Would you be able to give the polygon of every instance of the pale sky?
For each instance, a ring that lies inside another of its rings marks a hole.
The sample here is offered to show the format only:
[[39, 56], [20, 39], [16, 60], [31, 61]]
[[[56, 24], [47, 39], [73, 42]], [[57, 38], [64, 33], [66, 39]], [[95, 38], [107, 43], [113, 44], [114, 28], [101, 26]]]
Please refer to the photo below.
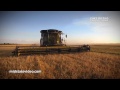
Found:
[[40, 42], [41, 35], [40, 32], [41, 30], [50, 29], [56, 29], [60, 30], [64, 33], [67, 34], [66, 43], [69, 44], [81, 44], [100, 43], [120, 43], [120, 11], [0, 11], [0, 43], [12, 43], [31, 44], [39, 44]]

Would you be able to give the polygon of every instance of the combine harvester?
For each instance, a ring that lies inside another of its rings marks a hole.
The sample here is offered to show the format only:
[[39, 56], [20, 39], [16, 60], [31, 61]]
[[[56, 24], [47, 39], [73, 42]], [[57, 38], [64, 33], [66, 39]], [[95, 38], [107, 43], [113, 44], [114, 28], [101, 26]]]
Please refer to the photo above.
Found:
[[83, 45], [79, 46], [81, 45], [74, 47], [76, 46], [68, 46], [67, 47], [65, 38], [67, 38], [67, 35], [65, 35], [62, 33], [63, 32], [55, 29], [49, 29], [47, 30], [41, 30], [40, 33], [41, 33], [40, 46], [16, 46], [16, 49], [11, 53], [15, 53], [13, 54], [17, 56], [22, 55], [29, 55], [40, 54], [38, 55], [43, 54], [52, 54], [56, 53], [54, 54], [59, 53], [68, 53], [77, 52], [90, 51], [90, 46], [88, 45]]

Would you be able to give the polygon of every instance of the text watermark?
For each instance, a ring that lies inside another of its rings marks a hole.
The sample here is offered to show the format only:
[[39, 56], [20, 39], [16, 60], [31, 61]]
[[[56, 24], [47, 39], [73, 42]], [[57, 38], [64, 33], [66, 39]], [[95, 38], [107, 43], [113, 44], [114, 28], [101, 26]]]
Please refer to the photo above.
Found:
[[9, 70], [9, 73], [41, 73], [41, 70]]
[[90, 17], [90, 21], [96, 22], [97, 21], [108, 21], [109, 19], [109, 17]]

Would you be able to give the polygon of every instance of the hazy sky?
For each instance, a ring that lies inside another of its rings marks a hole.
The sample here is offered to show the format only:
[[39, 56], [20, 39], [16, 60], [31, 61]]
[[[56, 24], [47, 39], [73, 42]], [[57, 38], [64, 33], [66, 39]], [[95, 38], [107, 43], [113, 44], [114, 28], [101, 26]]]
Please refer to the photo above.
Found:
[[49, 29], [57, 29], [62, 31], [68, 36], [66, 40], [67, 44], [80, 44], [99, 43], [120, 43], [120, 11], [1, 11], [0, 14], [0, 43], [26, 43], [24, 44], [30, 43], [34, 43], [39, 44], [41, 35], [40, 32], [40, 30]]

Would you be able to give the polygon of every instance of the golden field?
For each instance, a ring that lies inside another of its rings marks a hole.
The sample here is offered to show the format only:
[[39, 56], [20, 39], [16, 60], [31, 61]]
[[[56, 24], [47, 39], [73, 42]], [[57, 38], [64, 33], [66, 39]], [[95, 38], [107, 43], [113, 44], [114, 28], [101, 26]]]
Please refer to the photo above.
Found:
[[[12, 55], [11, 53], [15, 48], [15, 46], [0, 46], [0, 79], [120, 79], [120, 45], [91, 45], [91, 52], [72, 53], [68, 54], [57, 54], [39, 55], [33, 55], [21, 56], [17, 57]], [[9, 70], [41, 70], [41, 73], [9, 73]]]

